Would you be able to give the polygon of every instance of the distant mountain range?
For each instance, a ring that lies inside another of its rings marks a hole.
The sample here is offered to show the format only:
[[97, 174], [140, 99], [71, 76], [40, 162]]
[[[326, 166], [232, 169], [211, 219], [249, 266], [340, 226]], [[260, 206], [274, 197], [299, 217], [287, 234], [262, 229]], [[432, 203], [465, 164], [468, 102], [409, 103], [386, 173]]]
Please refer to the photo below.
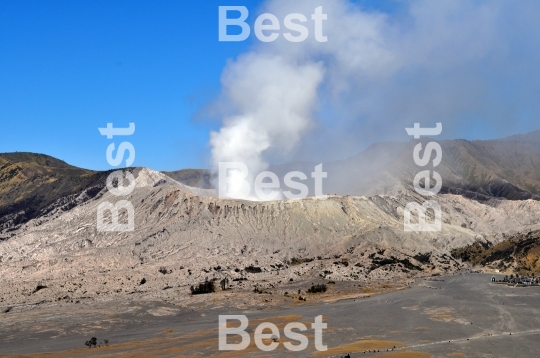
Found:
[[[540, 199], [540, 130], [523, 135], [517, 135], [501, 139], [484, 141], [450, 140], [437, 141], [441, 146], [443, 154], [441, 164], [435, 169], [443, 179], [442, 193], [453, 193], [481, 200], [497, 197], [506, 198], [511, 200]], [[420, 170], [431, 169], [430, 164], [424, 168], [417, 167], [413, 159], [413, 148], [419, 141], [411, 141], [407, 143], [401, 142], [376, 143], [357, 155], [344, 160], [324, 164], [324, 169], [329, 173], [324, 186], [326, 193], [335, 193], [341, 195], [365, 195], [369, 196], [382, 194], [395, 195], [411, 189], [414, 177]], [[271, 168], [279, 173], [294, 170], [309, 171], [317, 163], [297, 163]], [[429, 139], [423, 139], [424, 148]]]
[[[513, 200], [540, 199], [540, 130], [526, 134], [488, 141], [444, 140], [439, 142], [443, 151], [443, 160], [436, 169], [443, 178], [442, 193], [452, 193], [479, 200], [488, 200], [493, 197]], [[72, 166], [58, 159], [42, 154], [17, 152], [0, 154], [0, 231], [8, 230], [46, 213], [59, 205], [63, 197], [66, 211], [73, 205], [71, 198], [85, 194], [82, 200], [92, 199], [105, 185], [105, 179], [111, 171], [93, 171]], [[421, 170], [413, 161], [413, 149], [417, 141], [376, 143], [358, 154], [342, 161], [324, 163], [324, 170], [329, 174], [323, 185], [326, 193], [342, 195], [397, 195], [412, 191], [412, 181], [416, 173]], [[206, 189], [212, 188], [213, 176], [210, 170], [185, 169], [163, 174], [185, 185]], [[279, 176], [295, 169], [309, 174], [317, 163], [303, 162], [270, 167]]]
[[[511, 200], [540, 199], [540, 130], [521, 135], [517, 135], [501, 139], [481, 141], [451, 140], [438, 141], [443, 151], [443, 158], [441, 163], [436, 169], [443, 179], [442, 193], [453, 193], [480, 200], [487, 200], [493, 197], [507, 198]], [[398, 194], [411, 189], [414, 176], [421, 170], [413, 161], [413, 149], [418, 142], [387, 142], [374, 144], [355, 156], [339, 161], [323, 163], [323, 168], [329, 174], [324, 183], [325, 192], [343, 195], [363, 195]], [[210, 170], [196, 170], [191, 169], [164, 173], [172, 178], [187, 185], [208, 189], [213, 187], [213, 177]], [[283, 177], [288, 171], [301, 171], [307, 174], [319, 163], [313, 162], [298, 162], [284, 165], [272, 166], [268, 169]], [[421, 142], [428, 143], [430, 139], [425, 139]], [[313, 195], [313, 187], [309, 191]]]
[[[436, 168], [443, 179], [442, 193], [453, 193], [481, 200], [487, 200], [493, 197], [507, 198], [511, 200], [540, 199], [540, 130], [526, 134], [491, 140], [447, 140], [439, 141], [443, 151], [442, 163]], [[417, 141], [412, 141], [407, 143], [389, 142], [375, 144], [355, 156], [339, 161], [323, 163], [323, 168], [329, 174], [324, 183], [325, 192], [343, 195], [360, 195], [397, 194], [411, 189], [414, 176], [421, 169], [414, 163], [412, 153]], [[187, 185], [199, 187], [206, 189], [212, 188], [212, 172], [207, 170], [190, 169], [164, 173], [172, 178]], [[309, 174], [318, 163], [298, 162], [284, 165], [273, 166], [268, 169], [282, 176], [289, 171], [298, 170]], [[431, 141], [425, 138], [424, 143]], [[314, 193], [311, 186], [309, 192]]]

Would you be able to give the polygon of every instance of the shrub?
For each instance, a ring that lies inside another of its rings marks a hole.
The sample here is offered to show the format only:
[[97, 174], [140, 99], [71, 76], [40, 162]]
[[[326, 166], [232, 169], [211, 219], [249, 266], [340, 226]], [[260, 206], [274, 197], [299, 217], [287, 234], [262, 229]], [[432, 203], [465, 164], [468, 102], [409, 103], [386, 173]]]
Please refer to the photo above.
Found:
[[406, 268], [410, 270], [415, 270], [422, 271], [422, 268], [411, 263], [408, 258], [402, 259], [398, 259], [393, 256], [389, 257], [391, 258], [374, 258], [372, 262], [372, 267], [371, 265], [370, 270], [373, 270], [385, 265], [400, 264], [404, 266]]
[[89, 347], [90, 349], [92, 345], [93, 346], [96, 347], [97, 345], [97, 339], [96, 337], [92, 337], [91, 339], [85, 342], [85, 345]]
[[166, 269], [168, 268], [161, 266], [163, 267], [160, 267], [158, 271], [163, 274], [166, 275], [164, 274], [169, 274], [173, 271], [171, 270]]
[[206, 280], [204, 283], [200, 283], [197, 287], [191, 286], [190, 288], [192, 295], [202, 294], [206, 294], [215, 292], [214, 282]]
[[327, 290], [327, 288], [326, 284], [316, 284], [318, 285], [313, 285], [306, 291], [309, 293], [315, 293], [326, 292]]
[[292, 266], [301, 265], [299, 264], [308, 263], [314, 261], [314, 259], [312, 258], [297, 258], [293, 257], [288, 264]]
[[262, 271], [263, 270], [259, 267], [256, 267], [252, 265], [249, 265], [251, 266], [245, 268], [245, 271], [249, 273], [261, 273]]
[[425, 264], [430, 262], [431, 253], [423, 253], [425, 254], [419, 253], [412, 257], [416, 260], [420, 262]]

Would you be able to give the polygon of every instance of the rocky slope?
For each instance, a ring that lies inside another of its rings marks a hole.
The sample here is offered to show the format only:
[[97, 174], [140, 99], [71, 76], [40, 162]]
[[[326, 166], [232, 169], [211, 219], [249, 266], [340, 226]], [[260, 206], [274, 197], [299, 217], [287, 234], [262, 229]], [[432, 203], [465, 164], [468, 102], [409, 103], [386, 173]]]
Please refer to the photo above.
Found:
[[[540, 173], [536, 170], [540, 165], [540, 130], [523, 135], [488, 141], [440, 140], [443, 152], [443, 161], [437, 169], [443, 179], [442, 192], [456, 194], [479, 200], [488, 200], [497, 196], [513, 200], [540, 199]], [[70, 207], [77, 196], [79, 201], [88, 199], [80, 196], [84, 190], [90, 199], [103, 188], [108, 172], [97, 172], [74, 167], [64, 162], [46, 155], [29, 153], [0, 153], [0, 241], [7, 231], [13, 230], [31, 219], [38, 217], [59, 206]], [[413, 149], [417, 141], [406, 143], [379, 143], [348, 159], [324, 164], [324, 170], [328, 172], [328, 177], [324, 182], [324, 192], [342, 195], [401, 195], [410, 191], [412, 180], [420, 168], [415, 165], [412, 158]], [[164, 173], [171, 179], [191, 187], [210, 189], [215, 178], [209, 170], [187, 169]], [[288, 171], [299, 170], [309, 174], [317, 163], [293, 163], [286, 165], [276, 166], [269, 168], [282, 178]]]
[[452, 250], [453, 256], [471, 264], [485, 266], [505, 272], [525, 274], [535, 273], [536, 274], [540, 273], [540, 231], [537, 230], [510, 236], [501, 242], [494, 244], [490, 242], [476, 242], [470, 245]]
[[514, 201], [493, 199], [481, 202], [450, 194], [439, 195], [437, 199], [443, 209], [443, 231], [434, 233], [411, 233], [403, 231], [403, 208], [411, 201], [423, 202], [424, 198], [410, 193], [394, 196], [357, 197], [351, 196], [331, 196], [326, 200], [307, 199], [288, 201], [264, 202], [224, 200], [209, 196], [210, 192], [185, 186], [157, 172], [139, 168], [132, 170], [137, 179], [137, 188], [127, 198], [135, 208], [135, 231], [122, 233], [99, 233], [96, 226], [97, 206], [105, 201], [116, 202], [117, 198], [104, 189], [92, 198], [79, 202], [69, 210], [56, 209], [43, 216], [31, 220], [12, 232], [16, 235], [0, 243], [0, 306], [67, 300], [76, 302], [87, 299], [188, 297], [190, 287], [207, 279], [228, 279], [235, 290], [276, 289], [291, 282], [315, 279], [371, 281], [376, 280], [405, 280], [416, 275], [455, 271], [461, 264], [450, 256], [451, 249], [468, 245], [478, 241], [495, 243], [504, 239], [506, 235], [540, 228], [540, 202], [532, 200]]
[[[50, 157], [26, 153], [0, 154], [0, 307], [60, 300], [76, 301], [119, 298], [154, 298], [189, 297], [189, 287], [208, 280], [227, 280], [234, 290], [272, 290], [283, 293], [294, 282], [353, 280], [357, 282], [392, 281], [406, 282], [414, 276], [455, 271], [464, 265], [458, 258], [478, 257], [478, 263], [511, 266], [508, 261], [490, 262], [491, 251], [506, 254], [504, 240], [540, 229], [540, 204], [537, 194], [540, 182], [536, 169], [540, 160], [540, 131], [496, 141], [441, 141], [444, 159], [438, 169], [444, 181], [443, 191], [435, 198], [443, 210], [443, 231], [432, 233], [405, 233], [403, 226], [404, 207], [410, 202], [427, 200], [411, 190], [411, 182], [418, 169], [411, 160], [415, 142], [374, 145], [356, 157], [326, 165], [328, 173], [327, 192], [339, 193], [322, 200], [311, 198], [270, 202], [257, 202], [218, 199], [209, 188], [212, 177], [208, 171], [184, 171], [169, 173], [175, 178], [144, 168], [127, 168], [136, 178], [136, 189], [124, 198], [133, 204], [135, 211], [135, 231], [122, 233], [98, 232], [97, 227], [97, 209], [100, 204], [120, 200], [105, 189], [106, 172], [94, 172], [74, 167]], [[529, 256], [537, 247], [526, 243], [522, 257], [514, 253], [518, 269], [523, 261], [533, 270], [537, 266], [535, 257]], [[308, 162], [272, 168], [276, 171], [303, 170], [307, 173], [314, 168]], [[189, 186], [179, 180], [198, 186]]]
[[70, 203], [77, 197], [81, 200], [89, 199], [98, 194], [104, 186], [108, 172], [96, 172], [71, 166], [64, 162], [52, 157], [40, 154], [19, 153], [0, 154], [0, 239], [14, 236], [14, 231], [23, 224], [34, 218], [42, 216], [57, 207], [62, 207], [65, 211], [72, 207]]
[[213, 189], [213, 181], [215, 177], [210, 170], [200, 169], [183, 169], [178, 171], [166, 172], [162, 172], [167, 176], [181, 183], [192, 187], [196, 187], [204, 189]]

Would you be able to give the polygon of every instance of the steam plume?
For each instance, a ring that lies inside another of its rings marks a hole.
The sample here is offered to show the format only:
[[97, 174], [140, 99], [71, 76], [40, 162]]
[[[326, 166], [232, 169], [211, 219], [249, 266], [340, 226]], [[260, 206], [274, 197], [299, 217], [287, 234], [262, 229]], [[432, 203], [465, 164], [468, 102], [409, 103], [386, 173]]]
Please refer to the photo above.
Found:
[[320, 1], [302, 0], [268, 0], [261, 11], [274, 14], [281, 20], [289, 13], [300, 12], [309, 19], [315, 8], [321, 5], [328, 18], [323, 27], [328, 43], [315, 42], [313, 23], [307, 22], [311, 37], [300, 43], [290, 43], [282, 37], [272, 43], [258, 43], [247, 53], [227, 65], [222, 76], [222, 98], [233, 109], [223, 113], [221, 130], [211, 133], [212, 158], [215, 169], [220, 161], [239, 161], [248, 165], [252, 177], [268, 167], [268, 163], [299, 160], [321, 160], [348, 157], [376, 141], [405, 139], [404, 128], [420, 121], [424, 126], [443, 121], [447, 137], [483, 137], [509, 134], [509, 129], [521, 131], [535, 129], [529, 113], [538, 113], [540, 106], [534, 94], [540, 91], [539, 75], [540, 46], [537, 34], [540, 26], [533, 15], [539, 13], [540, 3], [535, 1], [523, 1], [517, 6], [505, 1], [434, 1], [421, 0], [402, 3], [395, 13], [368, 11], [347, 0]]

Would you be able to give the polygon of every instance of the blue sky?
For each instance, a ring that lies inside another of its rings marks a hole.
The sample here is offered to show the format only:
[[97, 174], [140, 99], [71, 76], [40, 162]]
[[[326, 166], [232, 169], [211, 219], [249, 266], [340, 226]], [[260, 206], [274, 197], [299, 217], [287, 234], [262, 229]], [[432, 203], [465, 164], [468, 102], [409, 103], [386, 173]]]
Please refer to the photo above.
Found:
[[[97, 128], [111, 122], [120, 127], [136, 122], [136, 133], [128, 139], [135, 146], [137, 155], [134, 165], [161, 170], [208, 167], [210, 153], [209, 132], [219, 130], [220, 122], [201, 115], [201, 110], [220, 94], [220, 77], [227, 62], [252, 47], [253, 39], [239, 43], [219, 43], [218, 38], [218, 5], [245, 5], [254, 13], [262, 1], [217, 2], [213, 1], [91, 1], [5, 1], [0, 2], [0, 117], [2, 132], [0, 152], [26, 151], [48, 154], [74, 165], [92, 169], [109, 169], [104, 153], [110, 140], [100, 136]], [[470, 139], [502, 136], [499, 129], [486, 129], [484, 123], [470, 120], [468, 132], [451, 131], [451, 136]], [[358, 1], [365, 9], [393, 14], [404, 8], [402, 1]], [[537, 113], [535, 107], [529, 110], [527, 119], [513, 127], [509, 134], [535, 129]], [[519, 77], [509, 79], [509, 83], [519, 85]], [[471, 111], [462, 118], [479, 115]]]
[[[192, 120], [194, 113], [219, 92], [220, 74], [228, 59], [245, 50], [249, 43], [221, 43], [217, 41], [218, 8], [215, 2], [161, 1], [157, 7], [154, 2], [120, 1], [48, 1], [1, 1], [0, 7], [0, 118], [3, 133], [0, 152], [27, 151], [48, 154], [79, 166], [95, 169], [108, 168], [104, 153], [109, 141], [99, 135], [98, 128], [111, 121], [117, 126], [125, 126], [130, 122], [136, 122], [136, 133], [129, 139], [135, 147], [137, 155], [135, 164], [163, 170], [204, 165], [209, 131], [216, 123]], [[256, 6], [256, 1], [244, 3]]]

